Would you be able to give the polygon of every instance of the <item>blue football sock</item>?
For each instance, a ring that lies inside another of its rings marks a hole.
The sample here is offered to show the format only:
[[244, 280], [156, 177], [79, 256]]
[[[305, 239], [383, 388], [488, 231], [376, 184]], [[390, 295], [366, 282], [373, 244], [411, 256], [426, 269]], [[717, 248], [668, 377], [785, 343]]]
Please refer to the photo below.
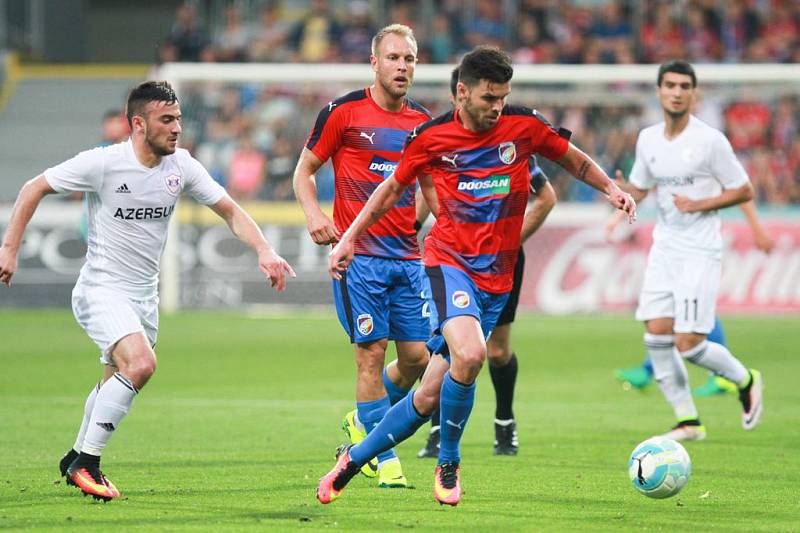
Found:
[[653, 369], [652, 362], [649, 357], [646, 357], [643, 362], [642, 365], [646, 372], [651, 376], [653, 375]]
[[381, 458], [384, 452], [392, 451], [392, 448], [415, 433], [430, 417], [419, 415], [413, 405], [413, 393], [407, 395], [390, 409], [379, 423], [362, 442], [350, 449], [350, 459], [362, 466], [373, 457]]
[[440, 433], [440, 450], [438, 464], [451, 463], [460, 463], [460, 443], [462, 435], [474, 403], [476, 385], [474, 381], [471, 385], [461, 384], [452, 379], [449, 370], [444, 377], [441, 390], [440, 403], [440, 416], [441, 420]]
[[384, 368], [382, 378], [383, 376], [383, 383], [388, 395], [391, 405], [394, 405], [400, 401], [404, 397], [409, 393], [410, 389], [405, 389], [400, 387], [396, 385], [389, 379], [387, 370], [388, 369]]
[[713, 330], [708, 334], [707, 339], [708, 341], [717, 343], [727, 347], [724, 331], [721, 322], [718, 317], [715, 317], [715, 324]]
[[[368, 402], [357, 402], [358, 418], [364, 426], [368, 436], [381, 421], [389, 410], [391, 406], [388, 395], [379, 399]], [[378, 456], [378, 462], [383, 461], [397, 457], [394, 450], [391, 449]]]

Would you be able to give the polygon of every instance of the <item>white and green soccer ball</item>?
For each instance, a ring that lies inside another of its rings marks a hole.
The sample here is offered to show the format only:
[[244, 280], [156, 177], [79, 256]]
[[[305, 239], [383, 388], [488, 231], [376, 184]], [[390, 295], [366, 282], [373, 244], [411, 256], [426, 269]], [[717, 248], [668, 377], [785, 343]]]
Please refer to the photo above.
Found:
[[671, 439], [660, 437], [653, 437], [636, 446], [629, 459], [628, 468], [629, 477], [634, 488], [641, 493], [652, 498], [661, 499], [673, 496], [682, 490], [687, 483], [691, 474], [691, 461], [688, 454], [682, 445]]

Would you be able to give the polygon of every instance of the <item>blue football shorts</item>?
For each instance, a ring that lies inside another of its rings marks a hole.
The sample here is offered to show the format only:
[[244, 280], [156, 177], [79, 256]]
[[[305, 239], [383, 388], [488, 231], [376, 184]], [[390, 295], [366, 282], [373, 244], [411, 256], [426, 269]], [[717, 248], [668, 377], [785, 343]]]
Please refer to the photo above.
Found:
[[433, 336], [427, 343], [430, 353], [439, 353], [449, 360], [449, 351], [441, 331], [447, 321], [457, 316], [474, 316], [480, 323], [484, 336], [487, 340], [509, 298], [509, 293], [494, 294], [479, 289], [467, 273], [460, 269], [445, 265], [425, 268], [425, 294], [429, 295], [430, 307], [430, 322]]
[[398, 341], [427, 341], [431, 336], [427, 301], [423, 292], [423, 275], [421, 262], [417, 260], [390, 259], [356, 254], [347, 270], [342, 274], [342, 280], [333, 280], [333, 293], [338, 317], [352, 343], [363, 343], [383, 339]]

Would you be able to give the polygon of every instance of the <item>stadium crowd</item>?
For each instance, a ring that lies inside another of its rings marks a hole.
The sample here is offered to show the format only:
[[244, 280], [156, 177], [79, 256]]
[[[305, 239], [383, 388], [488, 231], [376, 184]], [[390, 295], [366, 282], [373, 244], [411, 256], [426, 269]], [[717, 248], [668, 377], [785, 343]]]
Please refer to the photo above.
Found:
[[[516, 2], [474, 1], [387, 1], [386, 15], [377, 21], [370, 3], [360, 0], [336, 2], [323, 0], [220, 3], [216, 11], [207, 7], [201, 19], [194, 2], [179, 6], [171, 32], [160, 48], [159, 61], [260, 62], [366, 62], [374, 29], [389, 20], [414, 26], [420, 45], [420, 62], [455, 63], [461, 53], [479, 43], [495, 44], [511, 51], [515, 63], [601, 64], [654, 63], [682, 57], [696, 63], [797, 62], [800, 57], [800, 3], [788, 0], [607, 1], [566, 1], [520, 0]], [[292, 198], [291, 174], [316, 113], [339, 89], [239, 85], [225, 86], [204, 84], [183, 89], [185, 123], [184, 142], [237, 200], [287, 200]], [[800, 204], [800, 100], [794, 91], [758, 99], [746, 94], [706, 99], [698, 112], [706, 122], [725, 131], [754, 183], [758, 201], [777, 205]], [[627, 173], [632, 164], [637, 130], [654, 121], [652, 111], [637, 104], [541, 106], [535, 101], [521, 101], [540, 109], [552, 122], [572, 130], [577, 144], [596, 157], [609, 174], [618, 167]], [[556, 168], [548, 168], [562, 200], [595, 201], [595, 191], [562, 177]], [[328, 167], [320, 180], [320, 198], [333, 198], [332, 176]], [[447, 109], [444, 94], [440, 100], [419, 99], [436, 114]]]

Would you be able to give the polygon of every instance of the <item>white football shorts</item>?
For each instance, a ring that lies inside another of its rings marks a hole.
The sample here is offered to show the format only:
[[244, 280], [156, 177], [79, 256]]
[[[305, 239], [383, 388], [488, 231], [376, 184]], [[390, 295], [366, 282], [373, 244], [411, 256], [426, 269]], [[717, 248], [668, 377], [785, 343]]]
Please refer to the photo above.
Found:
[[679, 333], [693, 333], [709, 334], [714, 327], [716, 308], [716, 302], [719, 290], [721, 271], [721, 261], [710, 257], [680, 254], [653, 246], [650, 251], [636, 315], [636, 319], [640, 321], [670, 317], [674, 319], [674, 332]]
[[72, 291], [72, 307], [75, 318], [80, 325], [101, 350], [100, 360], [102, 364], [111, 365], [111, 353], [118, 342], [125, 336], [138, 332], [144, 332], [151, 346], [155, 346], [158, 332], [158, 306], [159, 300], [157, 296], [146, 300], [133, 299], [122, 293], [106, 287], [90, 286], [78, 283]]

